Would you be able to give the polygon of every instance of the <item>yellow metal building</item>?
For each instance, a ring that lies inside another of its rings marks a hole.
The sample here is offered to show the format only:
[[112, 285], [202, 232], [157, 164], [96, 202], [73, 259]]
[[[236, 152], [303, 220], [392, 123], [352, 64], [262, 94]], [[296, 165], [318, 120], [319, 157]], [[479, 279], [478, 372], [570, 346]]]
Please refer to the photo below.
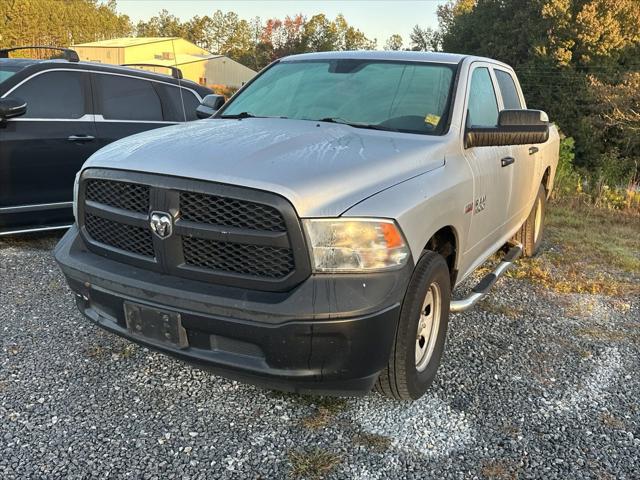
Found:
[[[74, 45], [70, 48], [76, 50], [81, 60], [118, 65], [136, 63], [176, 66], [183, 72], [183, 76], [202, 85], [222, 85], [230, 87], [240, 87], [257, 73], [249, 68], [225, 56], [213, 54], [184, 39], [177, 37], [140, 37], [138, 38], [121, 38]], [[164, 73], [168, 73], [167, 69], [149, 67], [148, 70]]]

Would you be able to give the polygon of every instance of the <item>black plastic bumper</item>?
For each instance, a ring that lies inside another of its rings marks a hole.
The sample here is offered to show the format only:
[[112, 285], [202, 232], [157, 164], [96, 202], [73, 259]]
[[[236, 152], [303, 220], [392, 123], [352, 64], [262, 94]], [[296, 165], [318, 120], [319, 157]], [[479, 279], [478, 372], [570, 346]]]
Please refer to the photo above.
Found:
[[[118, 263], [88, 252], [74, 226], [62, 239], [55, 250], [55, 257], [76, 295], [78, 307], [90, 319], [105, 329], [235, 379], [288, 391], [323, 393], [360, 394], [368, 392], [388, 360], [397, 325], [401, 301], [409, 278], [410, 266], [394, 272], [362, 275], [313, 275], [289, 292], [261, 292], [181, 279]], [[188, 338], [188, 348], [180, 348], [131, 335], [125, 324], [124, 301], [179, 313]]]

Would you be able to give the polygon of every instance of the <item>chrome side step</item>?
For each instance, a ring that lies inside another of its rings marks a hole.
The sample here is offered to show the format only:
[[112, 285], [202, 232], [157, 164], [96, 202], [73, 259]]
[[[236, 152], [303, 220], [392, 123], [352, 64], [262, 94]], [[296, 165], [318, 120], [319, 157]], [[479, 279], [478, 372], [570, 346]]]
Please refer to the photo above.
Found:
[[469, 296], [460, 300], [452, 300], [450, 304], [450, 312], [455, 313], [467, 311], [480, 301], [485, 296], [486, 296], [495, 283], [513, 264], [522, 254], [522, 244], [514, 244], [508, 251], [493, 272], [489, 273], [483, 277], [480, 281], [472, 290]]

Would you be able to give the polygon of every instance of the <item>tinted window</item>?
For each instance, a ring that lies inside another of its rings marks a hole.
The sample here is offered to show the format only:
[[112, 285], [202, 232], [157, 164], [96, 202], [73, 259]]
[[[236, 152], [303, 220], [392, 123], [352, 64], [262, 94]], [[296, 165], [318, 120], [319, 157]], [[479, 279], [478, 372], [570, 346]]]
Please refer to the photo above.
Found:
[[521, 109], [522, 107], [513, 78], [509, 73], [501, 70], [494, 70], [501, 93], [505, 109]]
[[160, 99], [153, 86], [153, 82], [123, 76], [102, 74], [95, 75], [97, 88], [97, 94], [101, 108], [101, 113], [105, 119], [141, 121], [162, 121], [163, 117]]
[[1, 83], [9, 78], [19, 71], [28, 66], [27, 64], [23, 65], [12, 65], [3, 63], [0, 59], [0, 83]]
[[222, 117], [248, 112], [256, 116], [281, 117], [308, 120], [319, 120], [331, 118], [335, 121], [363, 126], [376, 126], [406, 132], [432, 134], [441, 134], [446, 124], [446, 116], [455, 66], [435, 63], [394, 62], [354, 59], [339, 60], [287, 61], [276, 64], [261, 75], [246, 89], [232, 100], [222, 113]]
[[492, 127], [497, 125], [498, 115], [498, 106], [491, 78], [488, 69], [483, 67], [475, 69], [472, 75], [469, 98], [468, 110], [469, 114], [469, 125], [478, 126]]
[[[162, 83], [156, 83], [156, 87], [160, 92], [163, 104], [164, 120], [177, 122], [197, 120], [196, 109], [200, 102], [196, 96], [191, 91]], [[184, 102], [184, 113], [183, 110], [183, 100]]]
[[27, 109], [26, 118], [53, 118], [76, 119], [82, 117], [85, 113], [83, 80], [84, 76], [81, 72], [55, 71], [41, 74], [31, 79], [9, 94], [27, 101]]

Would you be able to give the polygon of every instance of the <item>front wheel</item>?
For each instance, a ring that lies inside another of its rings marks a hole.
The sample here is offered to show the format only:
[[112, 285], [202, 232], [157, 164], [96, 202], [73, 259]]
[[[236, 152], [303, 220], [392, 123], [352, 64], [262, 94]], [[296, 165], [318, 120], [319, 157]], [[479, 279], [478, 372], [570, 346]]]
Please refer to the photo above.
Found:
[[422, 255], [414, 271], [404, 298], [394, 344], [387, 367], [382, 371], [374, 389], [384, 395], [397, 400], [417, 399], [423, 395], [434, 379], [443, 353], [448, 323], [451, 288], [449, 270], [444, 257], [434, 252], [428, 251]]
[[544, 222], [546, 210], [546, 190], [541, 183], [533, 207], [528, 217], [514, 237], [514, 240], [522, 244], [524, 257], [531, 257], [537, 254], [541, 246], [544, 230]]

